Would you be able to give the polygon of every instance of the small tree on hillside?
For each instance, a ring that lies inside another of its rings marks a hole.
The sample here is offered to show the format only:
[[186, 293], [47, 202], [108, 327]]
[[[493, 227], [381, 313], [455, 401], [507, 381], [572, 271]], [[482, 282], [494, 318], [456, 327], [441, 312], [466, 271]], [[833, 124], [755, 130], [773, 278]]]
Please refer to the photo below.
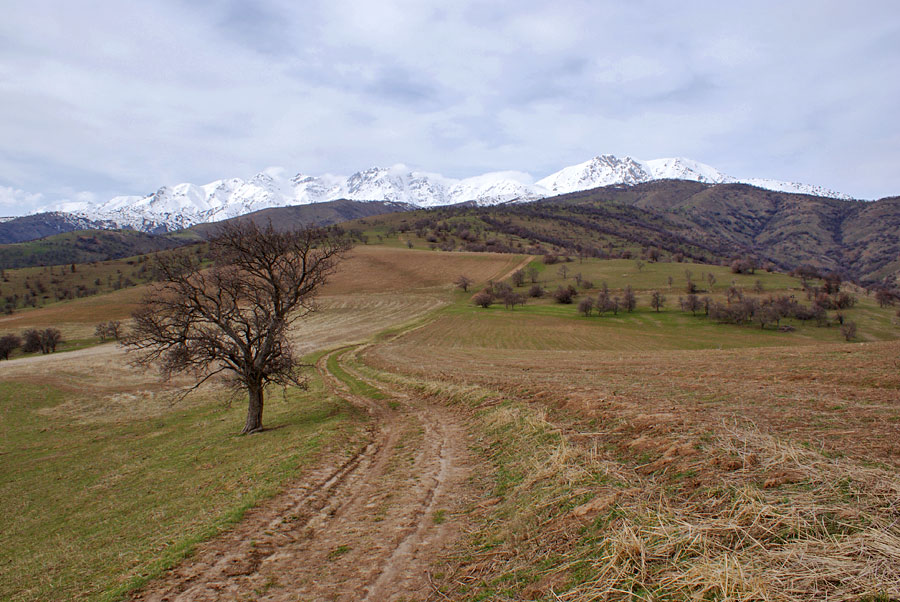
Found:
[[486, 289], [471, 297], [474, 304], [483, 308], [487, 308], [494, 302], [494, 297], [492, 293]]
[[34, 353], [41, 350], [41, 332], [36, 329], [28, 329], [23, 334], [22, 349], [24, 353]]
[[628, 313], [633, 312], [636, 307], [637, 303], [635, 294], [631, 286], [627, 285], [624, 290], [622, 304]]
[[850, 341], [856, 337], [857, 331], [857, 327], [854, 321], [844, 321], [841, 326], [840, 330], [846, 341]]
[[95, 336], [98, 336], [103, 342], [107, 339], [113, 339], [117, 341], [120, 339], [122, 332], [121, 321], [109, 321], [98, 324], [95, 330]]
[[62, 343], [62, 334], [57, 328], [48, 328], [40, 333], [40, 346], [41, 352], [45, 354], [54, 353], [59, 343]]
[[578, 307], [579, 312], [586, 317], [590, 317], [594, 306], [593, 300], [589, 297], [586, 297], [580, 301]]
[[880, 307], [885, 308], [883, 307], [892, 306], [900, 297], [900, 293], [897, 292], [886, 287], [883, 287], [876, 290], [875, 297]]
[[522, 294], [510, 290], [505, 293], [502, 297], [506, 309], [514, 309], [516, 305], [525, 305], [526, 301], [526, 297]]
[[455, 282], [456, 286], [461, 289], [465, 292], [467, 292], [469, 287], [473, 284], [473, 281], [465, 275], [460, 275]]
[[553, 294], [554, 299], [559, 303], [564, 304], [571, 304], [576, 296], [577, 292], [572, 286], [565, 287], [559, 286]]
[[0, 358], [8, 360], [10, 355], [13, 351], [21, 346], [22, 342], [21, 338], [14, 334], [7, 334], [0, 338]]
[[526, 278], [526, 273], [520, 269], [513, 272], [511, 276], [511, 279], [515, 287], [520, 287], [524, 285]]
[[687, 311], [691, 311], [692, 315], [696, 315], [696, 312], [702, 307], [702, 303], [696, 294], [689, 294], [685, 300], [685, 308]]
[[202, 271], [195, 256], [182, 252], [158, 258], [157, 267], [163, 281], [149, 290], [134, 317], [135, 325], [125, 344], [138, 353], [137, 364], [158, 364], [164, 376], [180, 373], [192, 373], [198, 378], [197, 386], [216, 374], [229, 374], [234, 385], [248, 392], [248, 412], [242, 433], [261, 432], [265, 388], [270, 384], [306, 386], [299, 370], [302, 366], [287, 336], [290, 327], [299, 319], [316, 310], [315, 296], [350, 244], [321, 230], [310, 228], [287, 232], [276, 231], [272, 225], [262, 228], [250, 221], [225, 224], [210, 240], [210, 253], [215, 263], [214, 267]]
[[533, 284], [537, 283], [538, 278], [539, 274], [539, 270], [536, 265], [528, 264], [530, 265], [526, 268], [526, 272], [529, 278], [531, 283]]
[[651, 305], [657, 313], [664, 306], [667, 298], [658, 291], [654, 291], [651, 296]]

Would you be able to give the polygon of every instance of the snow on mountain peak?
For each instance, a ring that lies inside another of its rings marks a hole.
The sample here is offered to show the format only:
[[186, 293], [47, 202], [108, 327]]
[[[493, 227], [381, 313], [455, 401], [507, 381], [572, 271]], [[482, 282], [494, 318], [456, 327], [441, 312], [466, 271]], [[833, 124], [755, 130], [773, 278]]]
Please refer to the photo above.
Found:
[[736, 181], [709, 165], [681, 157], [650, 160], [645, 162], [653, 179], [676, 179], [689, 180], [713, 184], [731, 182]]
[[364, 201], [391, 201], [421, 207], [430, 207], [468, 202], [484, 205], [517, 201], [527, 201], [610, 185], [629, 186], [660, 179], [690, 180], [708, 184], [743, 183], [772, 190], [846, 199], [850, 197], [822, 187], [764, 179], [735, 179], [704, 163], [681, 157], [657, 159], [647, 161], [605, 154], [565, 168], [535, 182], [529, 174], [515, 171], [500, 171], [462, 179], [447, 178], [439, 174], [414, 170], [403, 164], [396, 164], [386, 168], [372, 167], [346, 177], [327, 173], [319, 176], [298, 173], [290, 178], [282, 167], [268, 167], [245, 181], [239, 178], [217, 180], [201, 186], [188, 183], [162, 187], [152, 194], [143, 197], [119, 196], [102, 203], [82, 201], [62, 203], [39, 211], [65, 211], [87, 219], [105, 221], [145, 231], [178, 229], [199, 223], [223, 220], [266, 208], [314, 203], [340, 199]]
[[537, 186], [555, 194], [562, 194], [570, 192], [615, 184], [633, 185], [648, 181], [653, 178], [640, 163], [632, 158], [627, 156], [621, 159], [613, 155], [600, 155], [585, 162], [565, 168], [536, 182]]

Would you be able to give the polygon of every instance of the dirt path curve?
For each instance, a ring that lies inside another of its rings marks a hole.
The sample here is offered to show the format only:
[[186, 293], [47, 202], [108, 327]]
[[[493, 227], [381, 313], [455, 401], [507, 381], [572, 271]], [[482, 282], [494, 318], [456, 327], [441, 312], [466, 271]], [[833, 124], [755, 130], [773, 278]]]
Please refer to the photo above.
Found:
[[[155, 601], [224, 600], [365, 600], [374, 601], [443, 599], [432, 589], [429, 572], [436, 557], [460, 533], [464, 508], [468, 506], [467, 483], [471, 467], [462, 420], [447, 408], [434, 406], [398, 391], [384, 391], [384, 400], [352, 394], [345, 383], [327, 370], [329, 356], [336, 354], [339, 363], [347, 348], [322, 357], [317, 366], [331, 389], [368, 412], [372, 417], [368, 442], [336, 463], [318, 470], [292, 488], [254, 510], [232, 530], [203, 545], [190, 558], [134, 596], [134, 600]], [[346, 365], [340, 367], [358, 381], [366, 379]]]
[[495, 280], [501, 281], [511, 277], [513, 273], [519, 270], [524, 270], [530, 263], [535, 257], [530, 255], [526, 255], [518, 264], [506, 272], [501, 274], [499, 277], [495, 278]]

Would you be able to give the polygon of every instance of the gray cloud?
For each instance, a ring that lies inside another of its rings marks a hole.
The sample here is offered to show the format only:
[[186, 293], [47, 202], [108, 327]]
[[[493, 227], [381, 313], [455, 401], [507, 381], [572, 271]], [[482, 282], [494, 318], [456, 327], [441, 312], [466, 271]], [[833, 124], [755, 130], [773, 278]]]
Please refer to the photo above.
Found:
[[363, 2], [359, 0], [297, 3], [278, 0], [250, 3], [233, 0], [75, 3], [47, 0], [5, 8], [0, 37], [0, 182], [3, 212], [21, 212], [89, 190], [99, 197], [150, 192], [163, 184], [250, 175], [270, 165], [285, 165], [290, 171], [347, 173], [376, 164], [403, 163], [455, 177], [512, 168], [539, 176], [605, 151], [647, 158], [681, 155], [704, 161], [738, 177], [760, 176], [817, 183], [868, 199], [900, 192], [900, 126], [893, 117], [898, 93], [900, 14], [891, 2], [838, 3], [818, 1], [735, 3], [589, 2]]

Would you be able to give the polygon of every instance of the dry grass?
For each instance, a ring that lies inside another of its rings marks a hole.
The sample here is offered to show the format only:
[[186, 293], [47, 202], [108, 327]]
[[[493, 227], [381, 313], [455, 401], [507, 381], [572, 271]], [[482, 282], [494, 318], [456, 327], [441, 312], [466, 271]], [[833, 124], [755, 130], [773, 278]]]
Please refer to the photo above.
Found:
[[523, 261], [523, 256], [516, 255], [481, 253], [446, 253], [431, 251], [398, 249], [380, 246], [357, 246], [340, 266], [340, 270], [331, 278], [323, 291], [325, 295], [382, 293], [400, 291], [407, 293], [437, 288], [442, 289], [452, 288], [454, 280], [462, 273], [478, 283], [503, 276]]
[[[427, 354], [410, 355], [431, 340], [430, 326], [368, 351], [365, 359], [375, 368], [411, 375], [392, 377], [428, 393], [463, 400], [482, 408], [483, 452], [495, 465], [491, 503], [475, 510], [483, 524], [461, 548], [442, 586], [450, 598], [572, 600], [858, 600], [865, 596], [900, 596], [900, 483], [895, 470], [900, 464], [900, 376], [897, 369], [898, 343], [685, 351], [599, 352], [470, 347], [434, 344]], [[578, 340], [575, 332], [551, 341], [563, 348]], [[483, 330], [483, 341], [504, 330]], [[448, 328], [439, 321], [435, 332]]]

